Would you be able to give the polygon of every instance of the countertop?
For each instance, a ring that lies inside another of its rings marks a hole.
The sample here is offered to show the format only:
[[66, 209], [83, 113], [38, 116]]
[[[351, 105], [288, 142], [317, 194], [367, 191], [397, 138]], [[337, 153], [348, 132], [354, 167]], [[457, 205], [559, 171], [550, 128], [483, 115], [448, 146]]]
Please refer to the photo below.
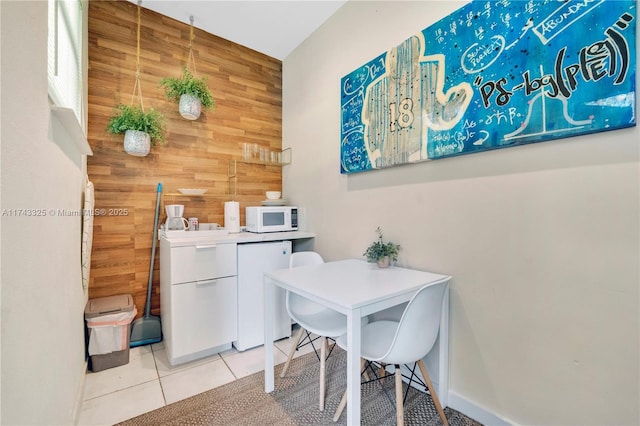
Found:
[[311, 232], [299, 231], [282, 232], [260, 233], [243, 232], [235, 233], [228, 233], [222, 230], [188, 231], [169, 231], [166, 234], [164, 230], [160, 230], [158, 234], [160, 240], [165, 240], [169, 243], [171, 247], [177, 247], [196, 244], [224, 244], [235, 243], [239, 244], [261, 242], [291, 240], [315, 238], [315, 234]]

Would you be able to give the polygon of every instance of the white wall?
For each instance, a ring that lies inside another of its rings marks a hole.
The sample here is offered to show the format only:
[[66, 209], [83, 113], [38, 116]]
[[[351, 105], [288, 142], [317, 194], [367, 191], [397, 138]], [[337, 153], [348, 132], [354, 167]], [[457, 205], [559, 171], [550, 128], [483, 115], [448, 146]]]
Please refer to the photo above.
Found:
[[638, 127], [351, 175], [339, 174], [340, 77], [464, 5], [457, 1], [350, 1], [283, 62], [283, 147], [293, 148], [293, 163], [283, 169], [284, 197], [306, 208], [308, 228], [317, 233], [315, 248], [328, 260], [360, 256], [375, 237], [374, 229], [380, 225], [388, 238], [402, 245], [400, 265], [451, 274], [451, 349], [450, 406], [460, 408], [467, 402], [507, 421], [522, 424], [639, 424], [639, 281], [640, 156]]
[[[47, 92], [47, 1], [4, 1], [0, 3], [1, 17], [1, 184], [2, 233], [1, 238], [1, 388], [1, 424], [66, 425], [73, 424], [81, 392], [85, 369], [83, 314], [86, 298], [81, 281], [80, 258], [81, 218], [51, 215], [49, 209], [80, 210], [86, 161], [64, 137], [54, 143], [49, 137], [49, 110]], [[46, 216], [11, 216], [12, 209], [45, 209]]]

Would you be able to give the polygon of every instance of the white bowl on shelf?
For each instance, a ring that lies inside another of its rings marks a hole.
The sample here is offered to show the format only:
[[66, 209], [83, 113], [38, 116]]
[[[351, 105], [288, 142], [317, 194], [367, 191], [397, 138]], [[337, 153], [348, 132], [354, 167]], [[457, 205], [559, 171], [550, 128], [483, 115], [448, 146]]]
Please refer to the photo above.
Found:
[[280, 199], [282, 193], [279, 191], [266, 191], [266, 198], [269, 200], [276, 200]]
[[184, 195], [202, 195], [206, 193], [207, 189], [187, 188], [182, 188], [177, 190]]

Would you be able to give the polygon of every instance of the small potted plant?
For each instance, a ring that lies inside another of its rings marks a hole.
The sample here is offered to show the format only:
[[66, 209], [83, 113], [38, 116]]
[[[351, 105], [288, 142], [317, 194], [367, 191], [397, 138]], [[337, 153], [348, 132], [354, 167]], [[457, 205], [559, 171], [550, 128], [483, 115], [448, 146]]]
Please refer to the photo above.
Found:
[[378, 239], [369, 246], [363, 254], [369, 262], [376, 262], [380, 268], [385, 268], [389, 266], [391, 261], [396, 262], [398, 258], [398, 254], [401, 246], [390, 242], [384, 242], [381, 228], [377, 226], [376, 231], [378, 235]]
[[159, 85], [164, 87], [166, 97], [170, 100], [179, 101], [179, 111], [182, 117], [189, 120], [194, 120], [200, 117], [202, 106], [206, 109], [213, 109], [215, 105], [215, 101], [206, 83], [207, 78], [203, 77], [199, 79], [194, 76], [184, 65], [182, 71], [182, 76], [178, 77], [168, 77], [161, 80]]
[[145, 156], [149, 153], [151, 145], [160, 144], [164, 142], [164, 116], [156, 110], [150, 109], [145, 113], [140, 105], [127, 105], [121, 104], [116, 107], [116, 111], [115, 115], [111, 117], [107, 125], [107, 132], [114, 134], [124, 134], [124, 147], [126, 152], [135, 156]]

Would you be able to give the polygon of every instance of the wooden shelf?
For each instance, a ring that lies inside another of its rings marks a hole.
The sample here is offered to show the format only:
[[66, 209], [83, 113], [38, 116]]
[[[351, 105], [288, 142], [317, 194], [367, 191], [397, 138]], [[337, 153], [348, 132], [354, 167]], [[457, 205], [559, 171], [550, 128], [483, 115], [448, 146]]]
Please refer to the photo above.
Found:
[[207, 193], [198, 195], [188, 194], [183, 194], [179, 192], [167, 192], [169, 193], [164, 193], [164, 196], [175, 197], [197, 198], [228, 198], [228, 194], [209, 194]]

